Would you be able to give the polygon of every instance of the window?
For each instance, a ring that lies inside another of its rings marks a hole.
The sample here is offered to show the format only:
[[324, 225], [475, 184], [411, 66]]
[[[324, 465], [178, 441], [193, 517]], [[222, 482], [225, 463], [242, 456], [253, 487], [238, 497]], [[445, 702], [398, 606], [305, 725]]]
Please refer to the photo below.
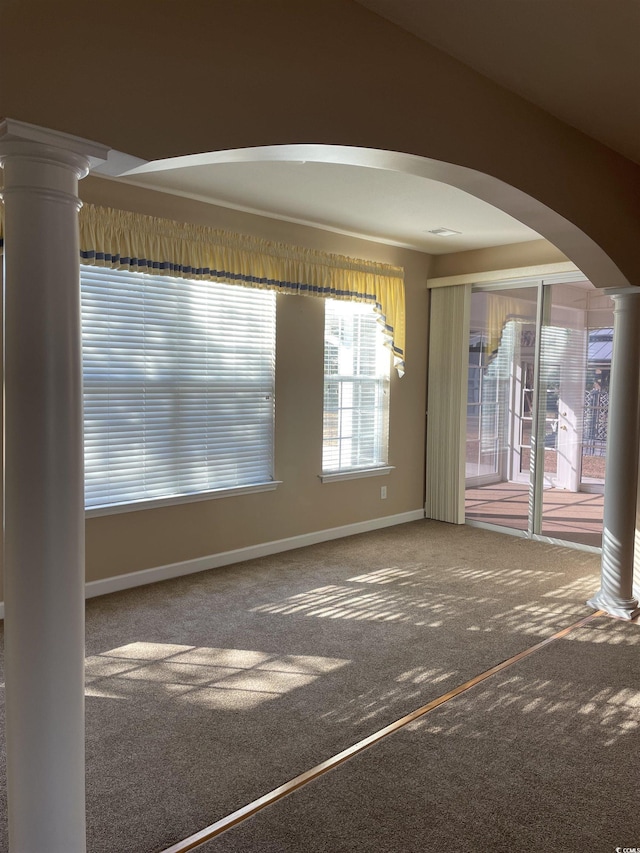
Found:
[[383, 332], [374, 309], [366, 304], [327, 299], [325, 303], [323, 473], [344, 472], [387, 465], [388, 456], [388, 420], [390, 352], [384, 345]]
[[275, 292], [206, 281], [197, 281], [81, 266], [85, 441], [85, 502], [87, 509], [182, 498], [228, 489], [265, 485], [273, 481], [274, 385], [275, 355]]

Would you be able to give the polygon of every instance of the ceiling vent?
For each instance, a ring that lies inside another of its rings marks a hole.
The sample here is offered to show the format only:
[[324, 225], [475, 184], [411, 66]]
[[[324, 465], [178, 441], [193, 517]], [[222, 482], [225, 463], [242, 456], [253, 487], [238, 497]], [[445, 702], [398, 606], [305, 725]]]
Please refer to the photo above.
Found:
[[432, 235], [445, 237], [446, 236], [451, 236], [460, 234], [461, 232], [456, 231], [448, 228], [442, 227], [433, 229], [429, 229], [427, 233], [434, 234]]

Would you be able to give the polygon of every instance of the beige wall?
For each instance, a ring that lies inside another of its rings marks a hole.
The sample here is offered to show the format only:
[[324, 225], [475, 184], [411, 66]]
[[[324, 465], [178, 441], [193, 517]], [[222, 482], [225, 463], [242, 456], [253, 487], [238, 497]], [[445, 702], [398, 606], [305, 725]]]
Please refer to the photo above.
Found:
[[430, 268], [430, 280], [447, 277], [471, 275], [481, 273], [554, 264], [561, 264], [568, 261], [567, 257], [557, 248], [545, 240], [533, 240], [526, 242], [434, 256]]
[[[321, 467], [324, 301], [311, 297], [278, 295], [277, 309], [276, 406], [276, 477], [284, 482], [277, 491], [177, 505], [87, 519], [87, 581], [91, 581], [328, 528], [417, 509], [423, 506], [424, 442], [428, 297], [426, 283], [430, 259], [427, 255], [230, 210], [93, 177], [81, 183], [81, 195], [86, 201], [229, 229], [315, 248], [405, 266], [407, 305], [407, 372], [401, 380], [393, 374], [390, 396], [390, 462], [396, 468], [389, 476], [322, 484], [318, 477]], [[388, 485], [388, 499], [380, 500], [380, 484]]]
[[[591, 274], [580, 260], [581, 231], [603, 247], [629, 282], [640, 283], [640, 255], [636, 247], [640, 224], [640, 167], [350, 0], [183, 0], [179, 3], [150, 0], [116, 0], [88, 3], [83, 0], [6, 0], [2, 5], [0, 68], [0, 114], [83, 136], [147, 159], [222, 149], [296, 142], [329, 143], [403, 152], [472, 169], [498, 179], [488, 200], [512, 212], [560, 248], [601, 287], [610, 283]], [[555, 215], [554, 234], [548, 232], [545, 211]], [[532, 197], [543, 204], [532, 208], [526, 200]]]

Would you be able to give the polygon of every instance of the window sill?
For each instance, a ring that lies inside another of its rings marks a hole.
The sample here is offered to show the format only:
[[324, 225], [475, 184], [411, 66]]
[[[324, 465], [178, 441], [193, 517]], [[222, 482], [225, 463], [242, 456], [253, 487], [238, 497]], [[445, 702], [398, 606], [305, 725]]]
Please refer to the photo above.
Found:
[[318, 475], [321, 481], [324, 483], [378, 476], [387, 475], [394, 469], [394, 466], [379, 466], [365, 469], [355, 469], [331, 473], [325, 473]]
[[109, 506], [97, 507], [85, 510], [85, 518], [89, 518], [156, 508], [194, 502], [245, 495], [275, 490], [283, 482], [274, 480], [266, 482], [237, 487], [219, 489], [206, 492], [163, 498], [143, 500]]

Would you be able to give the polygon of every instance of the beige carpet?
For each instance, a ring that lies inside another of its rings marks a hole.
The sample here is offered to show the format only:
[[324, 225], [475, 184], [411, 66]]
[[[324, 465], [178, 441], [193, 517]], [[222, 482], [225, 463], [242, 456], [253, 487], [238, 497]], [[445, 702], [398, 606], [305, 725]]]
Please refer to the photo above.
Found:
[[[89, 853], [154, 853], [236, 809], [397, 718], [589, 613], [583, 602], [598, 587], [598, 556], [469, 528], [424, 521], [352, 537], [89, 601], [87, 608], [87, 800]], [[504, 700], [506, 675], [436, 712], [445, 720], [440, 735], [432, 716], [414, 730], [399, 734], [207, 846], [214, 850], [374, 850], [489, 849], [470, 846], [443, 848], [442, 814], [459, 813], [496, 778], [496, 792], [487, 802], [494, 813], [504, 775], [502, 732], [513, 750], [508, 770], [516, 790], [527, 790], [531, 783], [512, 774], [528, 766], [531, 738], [519, 727], [536, 716], [522, 715], [519, 702]], [[579, 646], [571, 639], [517, 667], [548, 686], [542, 698], [553, 703], [553, 689], [572, 668], [558, 651]], [[440, 830], [409, 822], [419, 845], [398, 834], [411, 813], [425, 810], [424, 790], [442, 806]], [[606, 719], [612, 695], [599, 692], [599, 680], [614, 670], [594, 663], [593, 685], [585, 688]], [[497, 837], [512, 838], [522, 816], [508, 811], [499, 814]], [[341, 819], [321, 805], [327, 791], [333, 791], [341, 805]], [[595, 643], [583, 642], [578, 657], [588, 675]], [[385, 831], [379, 844], [362, 829], [375, 819]], [[617, 740], [621, 747], [635, 736], [630, 721]], [[397, 799], [385, 775], [403, 780]], [[567, 720], [575, 718], [575, 707], [565, 698]], [[485, 712], [493, 700], [503, 717]], [[452, 733], [447, 715], [461, 715]], [[563, 720], [561, 698], [552, 720]], [[471, 772], [480, 787], [464, 787]]]
[[547, 648], [479, 688], [460, 696], [324, 777], [199, 849], [203, 853], [277, 853], [285, 851], [312, 853], [434, 853], [459, 850], [468, 853], [525, 853], [543, 851], [603, 853], [640, 846], [640, 784], [637, 763], [640, 716], [640, 627], [602, 620]]

